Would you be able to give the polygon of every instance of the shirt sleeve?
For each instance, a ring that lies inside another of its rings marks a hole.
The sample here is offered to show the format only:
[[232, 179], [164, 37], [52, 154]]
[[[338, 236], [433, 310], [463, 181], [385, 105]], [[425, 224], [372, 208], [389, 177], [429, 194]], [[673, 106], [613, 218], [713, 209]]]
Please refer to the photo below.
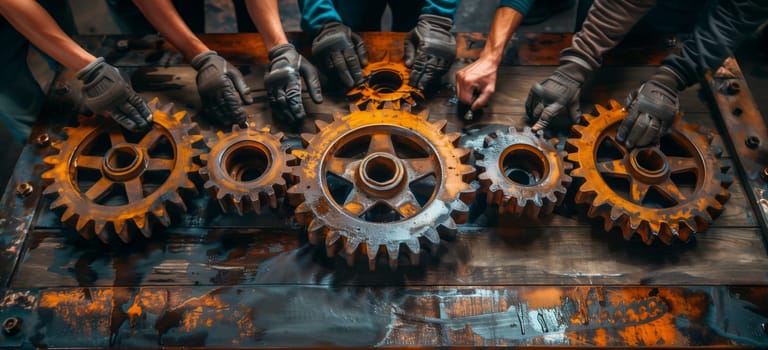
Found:
[[302, 30], [312, 35], [316, 35], [324, 24], [331, 22], [338, 22], [343, 23], [340, 15], [334, 5], [332, 0], [298, 0], [298, 4], [301, 12], [301, 24]]
[[561, 52], [561, 62], [571, 62], [579, 64], [585, 68], [592, 70], [599, 68], [602, 64], [602, 58], [604, 53], [618, 45], [637, 22], [656, 4], [656, 0], [595, 0], [584, 22], [582, 29], [573, 36], [572, 45]]
[[527, 14], [534, 0], [501, 0], [498, 7], [510, 7], [524, 16]]
[[670, 55], [662, 61], [662, 65], [673, 70], [681, 79], [684, 85], [677, 87], [681, 89], [697, 83], [704, 71], [717, 69], [727, 57], [732, 56], [732, 49], [736, 48], [749, 34], [753, 32], [764, 22], [768, 19], [768, 0], [722, 0], [712, 5], [703, 19], [694, 29], [690, 37], [684, 42], [680, 55]]
[[423, 8], [421, 14], [428, 14], [440, 16], [450, 18], [451, 20], [455, 20], [455, 13], [457, 9], [459, 4], [459, 0], [426, 0]]

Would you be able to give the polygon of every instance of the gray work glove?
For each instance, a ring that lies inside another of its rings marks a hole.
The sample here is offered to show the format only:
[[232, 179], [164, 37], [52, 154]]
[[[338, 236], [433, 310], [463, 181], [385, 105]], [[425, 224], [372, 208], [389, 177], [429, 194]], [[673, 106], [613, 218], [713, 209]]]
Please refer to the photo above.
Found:
[[408, 85], [424, 91], [433, 81], [438, 80], [447, 72], [455, 59], [457, 46], [455, 38], [450, 32], [453, 22], [450, 18], [435, 15], [421, 14], [415, 28], [409, 32], [405, 38], [405, 47], [404, 62], [407, 67], [411, 69]]
[[338, 22], [330, 22], [322, 26], [318, 34], [313, 41], [312, 48], [312, 54], [316, 61], [320, 63], [322, 69], [328, 74], [338, 77], [340, 81], [346, 89], [361, 85], [364, 80], [362, 69], [367, 65], [367, 50], [361, 38], [356, 34], [352, 32], [350, 28]]
[[581, 117], [579, 101], [580, 90], [583, 84], [591, 74], [591, 70], [579, 64], [569, 61], [564, 63], [549, 77], [533, 85], [528, 95], [525, 106], [530, 123], [534, 123], [532, 130], [537, 131], [546, 128], [557, 115], [567, 114], [573, 123], [579, 122]]
[[150, 126], [152, 114], [146, 103], [121, 76], [117, 68], [106, 63], [104, 59], [100, 57], [77, 73], [77, 78], [84, 82], [83, 91], [85, 105], [94, 113], [109, 112], [114, 120], [124, 128], [133, 132], [144, 130]]
[[305, 58], [299, 54], [292, 44], [284, 44], [272, 48], [269, 52], [270, 65], [265, 77], [265, 84], [270, 102], [275, 116], [286, 121], [290, 125], [295, 126], [301, 123], [306, 114], [302, 103], [301, 90], [301, 77], [305, 80], [310, 96], [315, 103], [322, 103], [323, 99], [319, 80], [316, 68]]
[[627, 99], [626, 106], [628, 113], [619, 128], [616, 137], [618, 141], [623, 143], [629, 148], [646, 146], [651, 144], [658, 143], [662, 135], [667, 132], [679, 111], [678, 90], [680, 79], [669, 69], [661, 68], [637, 90], [630, 93]]
[[197, 70], [196, 82], [203, 109], [203, 113], [217, 121], [227, 124], [245, 124], [247, 117], [241, 105], [249, 104], [253, 101], [246, 96], [250, 93], [250, 89], [246, 84], [240, 71], [225, 60], [214, 51], [208, 51], [195, 56], [190, 63], [193, 68]]

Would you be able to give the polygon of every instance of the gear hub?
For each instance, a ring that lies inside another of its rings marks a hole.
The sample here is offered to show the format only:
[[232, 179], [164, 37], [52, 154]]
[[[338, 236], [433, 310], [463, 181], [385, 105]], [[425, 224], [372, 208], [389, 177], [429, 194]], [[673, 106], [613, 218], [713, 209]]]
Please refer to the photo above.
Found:
[[217, 137], [207, 142], [211, 152], [200, 157], [205, 166], [199, 171], [205, 181], [204, 187], [217, 202], [225, 213], [234, 211], [239, 215], [249, 211], [260, 213], [264, 207], [278, 208], [279, 198], [283, 198], [287, 184], [286, 180], [291, 174], [291, 165], [295, 160], [294, 156], [286, 153], [287, 147], [281, 144], [283, 133], [271, 134], [269, 128], [257, 129], [250, 127], [246, 129], [234, 124], [231, 133], [218, 132]]
[[381, 108], [391, 102], [393, 109], [400, 109], [402, 104], [414, 105], [418, 99], [419, 101], [424, 99], [424, 95], [420, 90], [408, 85], [409, 75], [408, 69], [401, 63], [390, 62], [389, 59], [369, 64], [362, 70], [365, 77], [364, 83], [360, 86], [354, 88], [348, 92], [348, 96], [355, 101], [360, 108], [377, 109]]
[[340, 251], [352, 265], [358, 253], [367, 256], [370, 269], [376, 268], [377, 256], [388, 256], [390, 266], [397, 267], [402, 245], [406, 246], [414, 263], [424, 243], [432, 247], [440, 242], [440, 235], [453, 235], [456, 231], [456, 223], [464, 223], [469, 211], [467, 204], [472, 200], [475, 190], [466, 181], [470, 180], [474, 172], [474, 167], [461, 163], [469, 154], [468, 150], [454, 147], [458, 134], [444, 134], [445, 121], [428, 123], [426, 113], [415, 115], [409, 112], [389, 109], [361, 111], [353, 107], [352, 113], [345, 116], [337, 115], [332, 123], [317, 122], [319, 133], [312, 135], [302, 135], [306, 147], [301, 166], [295, 169], [300, 182], [289, 190], [289, 197], [297, 206], [296, 217], [300, 223], [307, 225], [310, 242], [316, 244], [325, 243], [329, 257]]
[[196, 125], [187, 118], [185, 112], [172, 113], [173, 104], [158, 107], [158, 100], [154, 99], [148, 104], [153, 112], [153, 127], [143, 135], [126, 132], [115, 122], [98, 117], [81, 118], [79, 127], [63, 129], [67, 140], [52, 144], [59, 154], [46, 157], [43, 162], [53, 167], [41, 175], [48, 185], [43, 194], [55, 197], [49, 208], [57, 210], [63, 209], [62, 222], [70, 223], [86, 238], [96, 236], [106, 243], [109, 239], [111, 232], [115, 232], [123, 242], [131, 241], [132, 231], [138, 230], [148, 238], [151, 234], [152, 224], [156, 222], [168, 227], [172, 221], [168, 209], [187, 210], [178, 190], [196, 190], [188, 174], [199, 171], [193, 160], [200, 153], [194, 146], [202, 140]]
[[568, 139], [567, 148], [569, 152], [568, 159], [577, 165], [571, 174], [575, 179], [584, 180], [575, 197], [576, 203], [589, 205], [588, 217], [603, 217], [606, 232], [618, 226], [626, 240], [636, 234], [649, 245], [657, 236], [663, 243], [670, 244], [675, 237], [687, 242], [696, 232], [703, 232], [722, 209], [729, 196], [728, 187], [732, 180], [722, 171], [717, 155], [712, 149], [707, 137], [698, 132], [697, 127], [686, 123], [678, 123], [661, 141], [659, 145], [629, 150], [616, 140], [617, 129], [627, 113], [617, 101], [610, 101], [611, 110], [596, 105], [599, 116], [585, 115], [586, 125], [573, 126], [573, 137]]
[[532, 218], [551, 214], [555, 206], [562, 202], [572, 178], [565, 173], [571, 169], [572, 165], [564, 161], [566, 151], [558, 151], [552, 143], [533, 133], [529, 127], [525, 127], [521, 132], [511, 126], [506, 132], [498, 131], [486, 137], [483, 148], [477, 151], [482, 158], [475, 164], [482, 170], [478, 177], [483, 191], [487, 193], [488, 202], [499, 206], [499, 212]]

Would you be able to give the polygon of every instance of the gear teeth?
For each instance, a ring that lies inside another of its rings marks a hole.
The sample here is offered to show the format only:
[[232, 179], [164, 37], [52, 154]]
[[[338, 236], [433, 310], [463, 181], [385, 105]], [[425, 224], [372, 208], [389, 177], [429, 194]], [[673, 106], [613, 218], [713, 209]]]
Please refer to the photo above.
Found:
[[326, 128], [326, 127], [330, 124], [326, 122], [318, 119], [319, 120], [315, 120], [315, 125], [317, 129], [318, 130], [322, 130]]
[[444, 119], [440, 120], [439, 120], [432, 124], [435, 129], [436, 130], [442, 132], [446, 128], [448, 121]]
[[369, 269], [370, 271], [374, 271], [376, 267], [376, 259], [378, 251], [378, 246], [372, 245], [368, 245], [364, 243], [361, 245], [365, 246], [366, 254], [368, 259]]
[[314, 134], [304, 133], [303, 132], [300, 136], [302, 140], [305, 147], [312, 142], [313, 138], [314, 138]]
[[429, 228], [424, 234], [424, 236], [430, 243], [435, 244], [439, 244], [440, 242], [440, 238], [437, 231], [433, 228]]
[[[145, 237], [151, 237], [151, 226], [148, 220], [147, 219], [146, 215], [139, 215], [135, 217], [134, 216], [133, 221], [136, 226]], [[128, 241], [123, 240], [127, 243], [130, 239], [130, 237], [129, 236]], [[120, 238], [123, 239], [123, 237]]]
[[156, 208], [153, 212], [154, 217], [155, 217], [160, 224], [165, 227], [169, 227], [171, 224], [171, 220], [170, 216], [164, 208]]
[[309, 228], [307, 234], [308, 232], [308, 239], [310, 243], [314, 245], [318, 245], [324, 242], [325, 238], [325, 234], [324, 230], [318, 229], [313, 229]]
[[[425, 109], [417, 114], [418, 117], [424, 120], [428, 120], [429, 118], [429, 114], [428, 110]], [[437, 130], [442, 130], [442, 128], [440, 128]], [[446, 121], [445, 121], [446, 123], [448, 122]]]
[[384, 101], [382, 105], [383, 110], [384, 109], [388, 109], [392, 110], [395, 109], [394, 103], [391, 101]]
[[[601, 115], [606, 114], [610, 111], [607, 108], [599, 104], [595, 104], [594, 106], [595, 110]], [[591, 120], [590, 121], [591, 123]]]
[[79, 231], [84, 231], [84, 230], [92, 220], [87, 217], [83, 216], [85, 215], [80, 215], [76, 223], [76, 230]]
[[610, 101], [609, 99], [609, 104], [612, 110], [620, 110], [624, 108], [619, 102], [613, 99], [611, 99]]

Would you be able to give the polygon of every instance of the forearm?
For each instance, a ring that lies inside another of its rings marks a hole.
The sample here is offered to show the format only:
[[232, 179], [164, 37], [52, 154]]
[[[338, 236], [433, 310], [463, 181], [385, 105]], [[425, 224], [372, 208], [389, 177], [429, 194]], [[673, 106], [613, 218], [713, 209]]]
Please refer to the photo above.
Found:
[[95, 57], [81, 47], [63, 32], [46, 10], [33, 0], [5, 0], [0, 2], [0, 12], [7, 19], [9, 23], [39, 49], [69, 69], [76, 71], [80, 70], [95, 60]]
[[504, 50], [511, 37], [518, 27], [522, 20], [523, 16], [520, 12], [510, 7], [499, 7], [496, 11], [485, 45], [481, 53], [480, 58], [492, 61], [495, 65], [499, 65], [503, 57]]
[[182, 19], [175, 8], [171, 0], [134, 0], [134, 2], [146, 18], [163, 36], [167, 40], [183, 54], [187, 60], [191, 60], [198, 55], [210, 50], [189, 28]]
[[251, 18], [258, 30], [268, 51], [269, 50], [279, 45], [289, 43], [283, 29], [279, 14], [277, 0], [247, 0], [246, 5]]
[[720, 1], [716, 7], [710, 9], [705, 20], [696, 27], [689, 39], [684, 42], [681, 54], [668, 57], [661, 63], [672, 70], [680, 78], [678, 89], [682, 89], [696, 83], [704, 71], [717, 69], [728, 56], [732, 55], [731, 50], [738, 46], [745, 37], [756, 30], [759, 25], [768, 20], [768, 0], [735, 0], [733, 1]]
[[657, 0], [628, 0], [624, 1], [612, 0], [596, 0], [589, 11], [581, 30], [574, 35], [572, 45], [561, 53], [561, 61], [568, 61], [577, 63], [592, 71], [601, 66], [603, 54], [620, 43], [632, 28], [655, 4]]

